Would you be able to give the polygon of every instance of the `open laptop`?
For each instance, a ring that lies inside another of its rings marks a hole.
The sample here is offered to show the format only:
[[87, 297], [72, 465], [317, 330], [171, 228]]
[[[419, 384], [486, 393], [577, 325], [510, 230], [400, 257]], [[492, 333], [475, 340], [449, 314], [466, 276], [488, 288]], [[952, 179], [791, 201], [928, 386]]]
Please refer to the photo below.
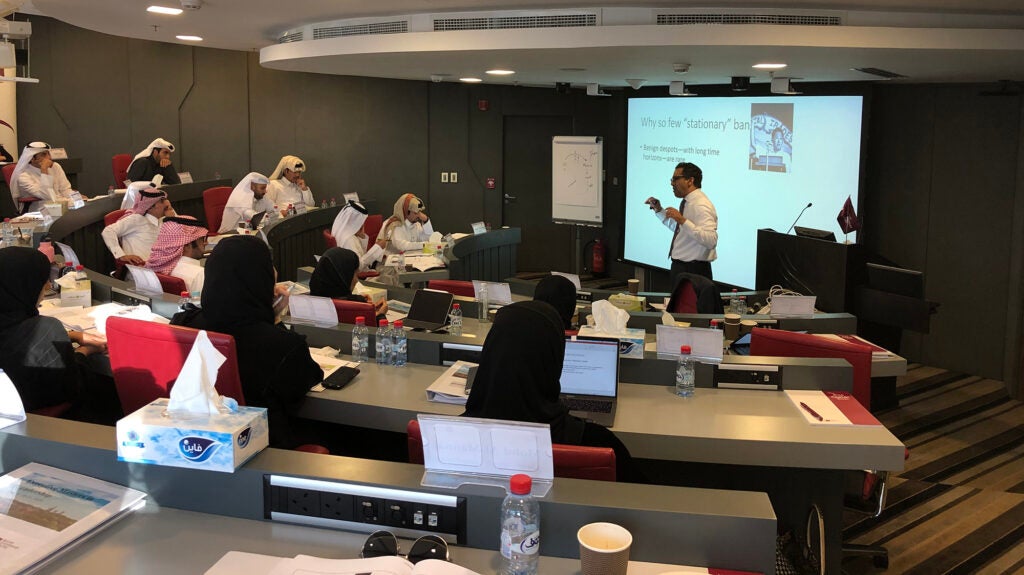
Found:
[[614, 338], [605, 338], [572, 336], [566, 339], [565, 357], [560, 379], [562, 400], [569, 408], [571, 414], [607, 427], [613, 426], [616, 408], [619, 372], [619, 340]]
[[402, 320], [404, 326], [415, 329], [421, 329], [429, 331], [435, 331], [445, 326], [448, 320], [448, 316], [453, 300], [453, 295], [446, 292], [420, 289], [415, 292], [407, 317]]

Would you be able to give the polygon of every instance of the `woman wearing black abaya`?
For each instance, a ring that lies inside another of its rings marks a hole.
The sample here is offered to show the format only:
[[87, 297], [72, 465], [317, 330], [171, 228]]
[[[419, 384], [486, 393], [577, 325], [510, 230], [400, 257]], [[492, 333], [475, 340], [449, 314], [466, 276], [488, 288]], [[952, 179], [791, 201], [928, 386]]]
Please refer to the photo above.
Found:
[[525, 301], [503, 307], [497, 314], [484, 343], [478, 370], [466, 407], [465, 416], [550, 424], [552, 443], [613, 448], [616, 455], [617, 477], [619, 481], [631, 481], [635, 477], [629, 452], [613, 433], [605, 428], [570, 415], [567, 408], [560, 400], [560, 380], [565, 348], [563, 321], [553, 307], [542, 301]]
[[572, 318], [576, 311], [577, 292], [574, 284], [564, 276], [550, 275], [538, 281], [534, 295], [534, 301], [542, 301], [552, 305], [561, 317], [564, 330], [569, 331], [576, 329], [572, 323]]
[[[34, 249], [23, 247], [10, 247], [0, 250], [0, 367], [12, 380], [21, 397], [26, 411], [32, 411], [78, 399], [84, 376], [77, 359], [95, 351], [104, 351], [107, 342], [101, 337], [66, 331], [59, 320], [39, 315], [38, 308], [45, 286], [49, 280], [50, 265], [46, 256]], [[76, 355], [72, 342], [81, 344]]]
[[271, 446], [288, 449], [310, 440], [295, 421], [289, 420], [288, 411], [301, 401], [311, 387], [323, 380], [322, 370], [311, 358], [304, 336], [275, 325], [275, 274], [269, 249], [263, 241], [253, 236], [232, 236], [220, 241], [207, 260], [205, 268], [205, 285], [201, 295], [202, 310], [196, 313], [185, 312], [175, 316], [171, 323], [233, 335], [236, 343], [240, 377], [247, 405], [268, 408]]
[[[367, 297], [353, 294], [352, 290], [358, 281], [357, 272], [361, 263], [358, 257], [352, 250], [334, 247], [326, 250], [318, 261], [309, 282], [310, 295], [348, 301], [369, 302]], [[386, 318], [387, 306], [386, 302], [381, 301], [375, 305], [375, 313], [378, 320]]]

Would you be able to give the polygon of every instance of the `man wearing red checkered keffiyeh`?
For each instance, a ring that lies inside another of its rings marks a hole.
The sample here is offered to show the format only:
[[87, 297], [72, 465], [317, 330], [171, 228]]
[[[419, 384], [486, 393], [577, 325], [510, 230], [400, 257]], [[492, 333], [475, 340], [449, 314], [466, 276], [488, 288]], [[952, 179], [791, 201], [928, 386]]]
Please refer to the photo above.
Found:
[[138, 199], [134, 206], [117, 221], [103, 229], [101, 233], [103, 240], [118, 262], [141, 266], [149, 257], [151, 248], [157, 237], [161, 218], [176, 215], [167, 197], [166, 193], [155, 188], [149, 188], [141, 191]]
[[188, 291], [194, 294], [202, 290], [205, 277], [204, 270], [199, 262], [205, 250], [208, 231], [201, 223], [191, 216], [166, 217], [161, 226], [146, 266], [155, 272], [181, 278], [185, 281]]

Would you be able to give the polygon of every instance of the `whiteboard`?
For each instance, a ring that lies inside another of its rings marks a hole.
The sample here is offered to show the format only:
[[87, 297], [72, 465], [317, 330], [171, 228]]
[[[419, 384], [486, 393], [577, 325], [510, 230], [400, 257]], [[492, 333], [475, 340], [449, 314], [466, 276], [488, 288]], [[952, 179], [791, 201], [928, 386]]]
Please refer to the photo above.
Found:
[[603, 223], [603, 146], [602, 138], [597, 136], [555, 136], [552, 140], [552, 220], [557, 223], [572, 223], [599, 226]]

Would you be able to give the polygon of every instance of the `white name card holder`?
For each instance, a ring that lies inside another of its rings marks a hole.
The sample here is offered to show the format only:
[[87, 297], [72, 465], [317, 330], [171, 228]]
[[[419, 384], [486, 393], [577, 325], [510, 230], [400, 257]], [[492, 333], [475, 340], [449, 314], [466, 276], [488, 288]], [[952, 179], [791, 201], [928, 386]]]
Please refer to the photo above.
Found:
[[69, 195], [68, 201], [69, 209], [79, 209], [84, 207], [85, 203], [84, 199], [80, 192], [76, 191], [72, 191]]
[[131, 280], [134, 282], [135, 290], [148, 295], [158, 295], [163, 293], [162, 285], [154, 272], [147, 268], [131, 265], [126, 265]]
[[489, 282], [478, 280], [472, 280], [474, 288], [474, 295], [475, 299], [480, 300], [480, 294], [482, 287], [486, 286], [488, 295], [488, 299], [491, 304], [506, 305], [510, 305], [512, 301], [511, 297], [510, 284], [501, 282]]
[[771, 304], [770, 315], [774, 318], [784, 318], [788, 317], [797, 318], [808, 318], [813, 317], [816, 300], [816, 296], [774, 295], [771, 299]]
[[581, 284], [579, 276], [576, 274], [567, 273], [552, 271], [550, 275], [555, 275], [564, 277], [570, 280], [573, 284], [577, 290], [581, 290]]
[[351, 201], [360, 202], [359, 196], [357, 192], [351, 192], [349, 193], [343, 193], [342, 196], [345, 202]]
[[507, 489], [511, 475], [522, 473], [531, 476], [533, 481], [532, 494], [538, 497], [546, 495], [552, 486], [554, 475], [549, 425], [463, 417], [419, 414], [418, 418], [422, 439], [425, 471], [421, 483], [425, 487], [456, 489], [465, 484], [487, 485]]
[[657, 352], [659, 357], [670, 357], [675, 358], [679, 356], [681, 346], [686, 345], [691, 346], [691, 356], [700, 361], [717, 363], [723, 361], [724, 331], [706, 328], [679, 327], [660, 324], [656, 326]]
[[193, 178], [190, 172], [179, 172], [178, 175], [179, 179], [182, 184], [189, 184], [194, 182]]
[[477, 222], [471, 223], [471, 230], [474, 235], [478, 235], [485, 234], [487, 231], [485, 222], [481, 221], [482, 222]]
[[50, 148], [50, 156], [52, 160], [64, 160], [68, 158], [67, 154], [66, 149], [62, 148]]

